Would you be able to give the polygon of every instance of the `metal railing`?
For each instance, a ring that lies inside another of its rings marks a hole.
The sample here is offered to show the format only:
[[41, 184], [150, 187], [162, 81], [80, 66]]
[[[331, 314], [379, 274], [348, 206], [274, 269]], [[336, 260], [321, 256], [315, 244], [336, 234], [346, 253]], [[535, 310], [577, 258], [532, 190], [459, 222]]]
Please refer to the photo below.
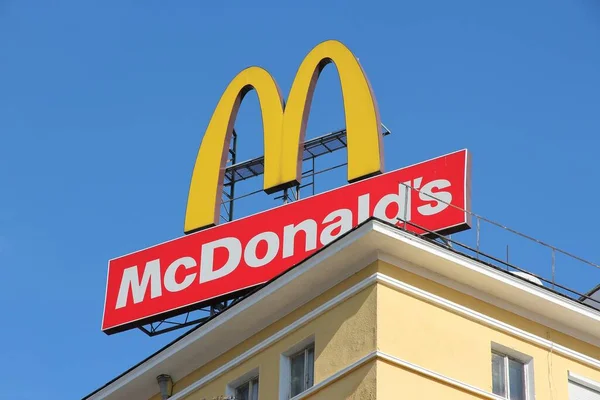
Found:
[[449, 235], [443, 235], [429, 230], [410, 221], [406, 221], [406, 206], [403, 218], [399, 218], [397, 226], [406, 231], [411, 226], [425, 232], [424, 236], [430, 240], [474, 259], [511, 273], [520, 272], [539, 279], [545, 288], [600, 311], [600, 295], [597, 299], [592, 297], [590, 291], [598, 289], [600, 281], [600, 265], [543, 241], [445, 201], [428, 192], [424, 192], [407, 184], [399, 182], [410, 190], [405, 190], [405, 204], [408, 204], [409, 191], [414, 191], [430, 199], [458, 210], [470, 216], [472, 229]]

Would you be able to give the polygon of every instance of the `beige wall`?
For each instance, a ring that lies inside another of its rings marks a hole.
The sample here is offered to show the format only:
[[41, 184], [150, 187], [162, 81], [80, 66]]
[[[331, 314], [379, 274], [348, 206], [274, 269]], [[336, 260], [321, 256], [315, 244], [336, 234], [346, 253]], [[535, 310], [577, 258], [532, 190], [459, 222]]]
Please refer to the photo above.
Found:
[[[260, 400], [278, 400], [280, 355], [297, 343], [311, 336], [315, 336], [315, 383], [319, 383], [345, 367], [376, 351], [384, 353], [479, 389], [491, 392], [491, 368], [490, 355], [492, 343], [497, 343], [533, 357], [535, 391], [537, 399], [567, 399], [567, 370], [600, 382], [600, 371], [464, 316], [391, 287], [379, 284], [374, 284], [334, 307], [244, 362], [210, 382], [185, 398], [191, 400], [211, 399], [225, 393], [226, 385], [252, 369], [260, 368]], [[378, 272], [543, 338], [550, 340], [594, 358], [600, 358], [600, 349], [466, 295], [382, 262], [376, 262], [287, 316], [186, 377], [175, 377], [174, 394], [277, 332], [310, 311], [374, 273]], [[381, 359], [373, 358], [309, 396], [310, 399], [395, 399], [399, 389], [404, 399], [477, 399], [481, 396]], [[159, 400], [158, 394], [151, 400]]]
[[[342, 368], [375, 350], [376, 324], [376, 286], [371, 286], [321, 315], [253, 357], [209, 383], [186, 398], [190, 400], [210, 399], [225, 394], [226, 385], [246, 373], [258, 367], [260, 375], [259, 395], [262, 400], [276, 399], [279, 391], [279, 373], [280, 355], [294, 345], [312, 335], [315, 337], [315, 382], [322, 380]], [[174, 394], [245, 351], [269, 337], [310, 311], [356, 284], [376, 271], [377, 265], [371, 265], [325, 293], [216, 359], [185, 377], [175, 377]], [[374, 389], [365, 389], [363, 385], [357, 385], [357, 392], [374, 391]], [[160, 400], [158, 394], [151, 400]], [[358, 371], [353, 376], [360, 377]], [[374, 381], [368, 385], [374, 387]]]
[[[360, 400], [373, 400], [377, 398], [377, 390], [376, 379], [377, 373], [376, 362], [373, 361], [350, 372], [341, 379], [335, 381], [313, 394], [307, 397], [307, 399], [314, 400], [330, 400], [337, 399]], [[271, 397], [265, 397], [266, 400]]]
[[[381, 361], [377, 361], [377, 399], [384, 399], [437, 400], [451, 400], [482, 399], [483, 397], [462, 390], [439, 381], [434, 380], [409, 370]], [[400, 391], [401, 396], [397, 395]]]
[[[377, 347], [384, 352], [487, 391], [492, 392], [490, 351], [493, 342], [533, 357], [535, 394], [537, 399], [568, 399], [567, 378], [568, 370], [600, 382], [600, 371], [504, 332], [495, 329], [389, 287], [379, 285], [377, 302], [378, 320]], [[381, 263], [379, 270], [389, 276], [525, 331], [575, 350], [596, 359], [600, 358], [600, 349], [541, 325], [395, 267]]]

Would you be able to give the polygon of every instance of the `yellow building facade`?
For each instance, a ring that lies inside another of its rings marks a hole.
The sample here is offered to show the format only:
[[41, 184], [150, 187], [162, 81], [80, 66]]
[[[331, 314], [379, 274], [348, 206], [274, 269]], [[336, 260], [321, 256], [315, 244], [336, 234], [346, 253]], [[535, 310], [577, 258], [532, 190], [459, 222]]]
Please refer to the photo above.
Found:
[[[246, 395], [263, 400], [302, 399], [497, 399], [581, 400], [600, 399], [600, 313], [586, 305], [565, 297], [543, 286], [472, 259], [453, 250], [376, 221], [369, 221], [333, 243], [221, 314], [187, 334], [90, 395], [86, 399], [204, 400], [232, 398], [241, 387]], [[157, 375], [169, 375], [172, 381], [164, 397], [159, 391]]]

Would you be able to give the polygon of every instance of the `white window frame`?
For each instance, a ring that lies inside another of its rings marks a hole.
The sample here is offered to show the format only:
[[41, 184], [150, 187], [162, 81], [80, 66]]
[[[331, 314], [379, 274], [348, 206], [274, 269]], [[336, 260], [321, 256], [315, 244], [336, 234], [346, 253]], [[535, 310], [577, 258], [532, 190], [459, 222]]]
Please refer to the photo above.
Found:
[[600, 383], [597, 382], [585, 377], [572, 372], [568, 370], [568, 381], [579, 385], [596, 392], [600, 393]]
[[259, 382], [259, 392], [260, 390], [260, 378], [259, 369], [258, 367], [244, 374], [243, 375], [227, 384], [226, 389], [226, 396], [231, 397], [235, 396], [237, 388], [242, 385], [249, 381], [254, 380], [252, 379], [258, 378]]
[[[314, 335], [313, 335], [299, 342], [280, 355], [279, 390], [279, 400], [287, 400], [291, 399], [291, 357], [296, 355], [311, 346], [315, 348], [314, 362], [316, 363], [316, 351]], [[315, 384], [313, 375], [313, 386]]]
[[[535, 398], [534, 371], [533, 358], [512, 348], [496, 343], [492, 343], [491, 349], [491, 353], [495, 353], [502, 356], [506, 356], [524, 364], [524, 374], [525, 396], [525, 400], [534, 400]], [[506, 367], [506, 374], [508, 374], [508, 367]]]

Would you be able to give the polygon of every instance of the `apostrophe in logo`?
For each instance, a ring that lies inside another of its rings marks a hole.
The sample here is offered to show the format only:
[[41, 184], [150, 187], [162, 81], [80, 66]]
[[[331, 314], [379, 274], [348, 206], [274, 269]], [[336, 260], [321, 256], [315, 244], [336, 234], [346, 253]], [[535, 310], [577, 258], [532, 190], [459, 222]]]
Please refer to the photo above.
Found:
[[257, 92], [261, 109], [264, 133], [264, 189], [268, 194], [300, 183], [301, 175], [302, 148], [314, 89], [320, 73], [328, 63], [335, 63], [339, 74], [344, 102], [348, 147], [348, 181], [354, 181], [383, 172], [383, 152], [381, 140], [379, 115], [376, 101], [367, 78], [357, 59], [347, 47], [338, 41], [326, 41], [315, 47], [303, 60], [294, 79], [286, 105], [274, 78], [265, 70], [258, 67], [250, 67], [239, 73], [230, 83], [221, 97], [205, 132], [196, 160], [189, 191], [184, 228], [186, 234], [218, 223], [220, 199], [230, 140], [239, 107], [245, 95], [253, 89]]

